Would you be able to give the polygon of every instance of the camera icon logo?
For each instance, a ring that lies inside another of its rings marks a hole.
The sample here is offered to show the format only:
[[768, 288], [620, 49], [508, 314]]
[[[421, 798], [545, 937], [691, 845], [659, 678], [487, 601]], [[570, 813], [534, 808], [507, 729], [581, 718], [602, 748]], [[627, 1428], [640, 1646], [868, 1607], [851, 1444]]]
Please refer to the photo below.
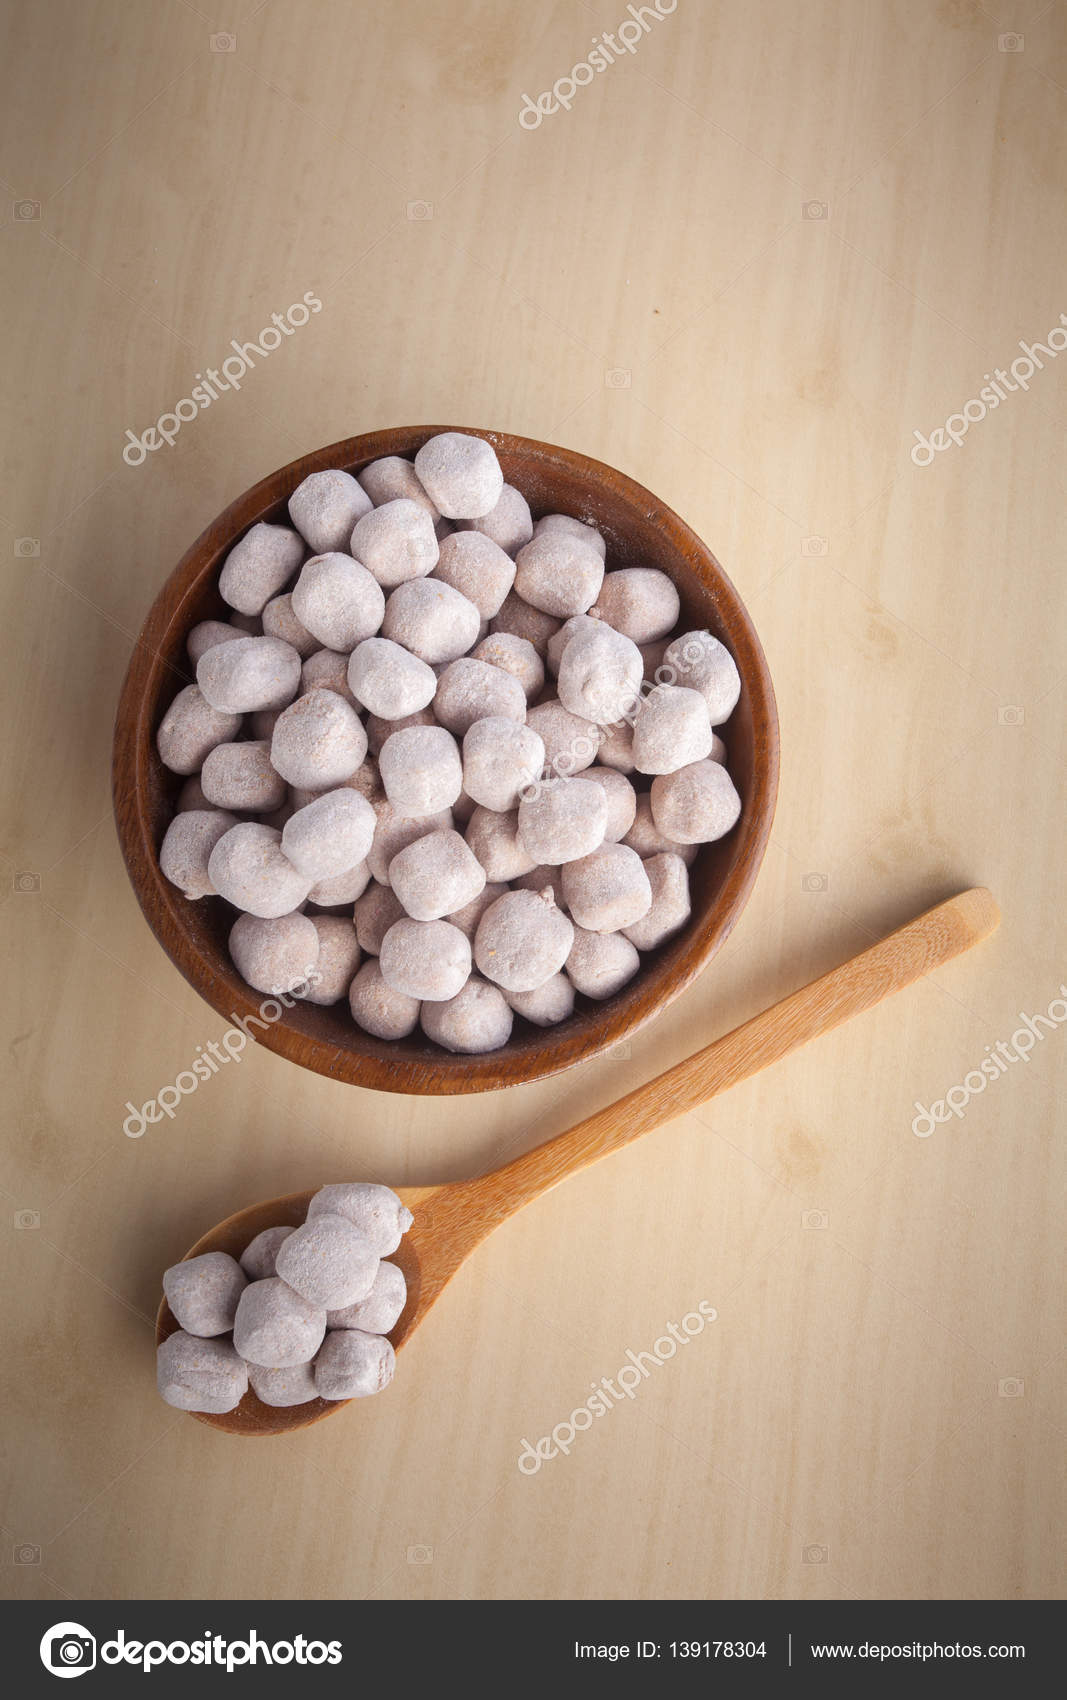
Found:
[[1014, 32], [999, 34], [997, 44], [1000, 53], [1020, 53], [1024, 51], [1024, 36]]
[[802, 1212], [802, 1227], [806, 1230], [826, 1230], [829, 1226], [829, 1213], [820, 1209], [810, 1209]]
[[423, 1545], [415, 1545], [407, 1548], [407, 1563], [412, 1564], [429, 1564], [433, 1562], [433, 1548]]
[[630, 1041], [626, 1040], [617, 1043], [609, 1048], [607, 1056], [613, 1060], [629, 1060], [632, 1055], [632, 1045]]
[[18, 200], [13, 203], [13, 216], [16, 221], [30, 221], [39, 220], [41, 216], [41, 201], [28, 200]]
[[420, 200], [407, 202], [407, 219], [415, 221], [422, 221], [431, 220], [434, 215], [433, 204]]
[[20, 1565], [39, 1565], [41, 1561], [41, 1547], [28, 1543], [19, 1543], [13, 1550], [13, 1563]]
[[826, 221], [829, 216], [829, 204], [819, 201], [809, 201], [802, 204], [802, 216], [805, 220]]
[[41, 886], [41, 876], [37, 873], [26, 869], [16, 872], [13, 878], [13, 890], [18, 894], [36, 894], [40, 892]]
[[1009, 1377], [998, 1380], [998, 1396], [1008, 1398], [1024, 1397], [1025, 1383], [1021, 1378]]
[[237, 49], [237, 36], [230, 32], [220, 32], [213, 34], [209, 37], [210, 49], [211, 53], [234, 53]]
[[40, 1657], [46, 1669], [60, 1678], [74, 1678], [96, 1667], [96, 1642], [94, 1636], [82, 1625], [72, 1622], [63, 1622], [46, 1631], [40, 1643]]
[[825, 893], [828, 888], [828, 875], [823, 872], [810, 872], [803, 875], [801, 883], [804, 893]]
[[827, 555], [829, 550], [829, 540], [825, 537], [816, 535], [803, 538], [801, 545], [801, 552], [804, 557], [823, 557]]
[[1025, 709], [1020, 705], [1002, 705], [997, 710], [996, 718], [998, 723], [1003, 726], [1019, 726], [1025, 724]]
[[631, 387], [632, 369], [612, 368], [606, 370], [604, 378], [605, 386], [610, 389], [627, 389]]
[[40, 544], [39, 539], [28, 537], [21, 537], [14, 540], [13, 550], [16, 558], [38, 558], [40, 554]]
[[31, 1231], [40, 1228], [40, 1213], [36, 1210], [24, 1208], [14, 1211], [14, 1227], [20, 1231]]
[[828, 1560], [828, 1548], [824, 1545], [815, 1544], [803, 1547], [803, 1562], [807, 1564], [825, 1564]]

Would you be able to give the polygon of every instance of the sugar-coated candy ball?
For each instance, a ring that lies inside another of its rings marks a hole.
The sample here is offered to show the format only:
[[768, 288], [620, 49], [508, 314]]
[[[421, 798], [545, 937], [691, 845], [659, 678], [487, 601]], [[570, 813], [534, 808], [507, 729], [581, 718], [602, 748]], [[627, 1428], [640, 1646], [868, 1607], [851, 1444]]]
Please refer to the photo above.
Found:
[[457, 523], [457, 531], [471, 530], [483, 534], [512, 556], [535, 534], [529, 504], [520, 491], [509, 483], [504, 483], [500, 496], [488, 513], [478, 519], [460, 519]]
[[305, 552], [304, 542], [298, 533], [286, 527], [261, 522], [254, 525], [230, 551], [220, 573], [219, 590], [225, 603], [247, 616], [258, 616], [268, 601], [281, 592], [304, 558]]
[[563, 777], [577, 773], [597, 761], [602, 729], [595, 723], [572, 713], [555, 698], [537, 705], [528, 711], [527, 722], [541, 737], [545, 748], [545, 765], [552, 772]]
[[482, 866], [461, 835], [453, 830], [439, 830], [424, 835], [394, 855], [389, 870], [391, 887], [409, 917], [422, 922], [443, 918], [477, 898], [487, 881]]
[[361, 954], [353, 922], [347, 916], [315, 915], [309, 918], [318, 936], [318, 956], [306, 989], [300, 993], [304, 1001], [321, 1006], [329, 1006], [339, 1002], [346, 997], [352, 980], [359, 966]]
[[183, 1261], [166, 1270], [163, 1276], [163, 1288], [170, 1310], [181, 1328], [187, 1333], [199, 1337], [213, 1337], [227, 1333], [232, 1329], [239, 1298], [247, 1284], [247, 1277], [236, 1260], [224, 1252], [209, 1252]]
[[532, 991], [562, 968], [573, 942], [573, 927], [569, 918], [556, 907], [550, 890], [543, 893], [519, 890], [508, 892], [488, 908], [479, 923], [474, 942], [474, 960], [481, 974], [508, 992]]
[[261, 1403], [273, 1408], [290, 1407], [310, 1402], [318, 1396], [314, 1378], [313, 1364], [308, 1362], [284, 1368], [267, 1368], [254, 1364], [248, 1365], [248, 1378], [250, 1387]]
[[596, 603], [604, 577], [604, 563], [597, 551], [583, 540], [557, 528], [537, 535], [517, 553], [516, 561], [515, 590], [527, 603], [544, 613], [562, 620], [587, 611]]
[[[326, 1309], [302, 1296], [278, 1275], [249, 1283], [241, 1294], [234, 1322], [233, 1343], [241, 1358], [266, 1368], [288, 1368], [309, 1362], [322, 1342], [326, 1328]], [[293, 1236], [289, 1236], [277, 1250], [276, 1259], [281, 1256]]]
[[395, 1370], [395, 1353], [386, 1336], [367, 1333], [356, 1329], [339, 1329], [330, 1332], [315, 1360], [314, 1369], [315, 1386], [318, 1397], [329, 1400], [345, 1400], [373, 1395], [380, 1392], [392, 1381]]
[[288, 993], [308, 985], [312, 974], [316, 971], [320, 948], [319, 939], [313, 921], [302, 913], [294, 912], [266, 919], [248, 913], [240, 915], [229, 932], [229, 953], [241, 977], [256, 990], [269, 994]]
[[374, 1037], [385, 1040], [398, 1040], [409, 1036], [419, 1024], [420, 1001], [392, 988], [383, 980], [377, 958], [372, 958], [364, 962], [352, 981], [349, 991], [349, 1005], [354, 1020], [359, 1027]]
[[386, 798], [374, 804], [377, 820], [374, 839], [367, 858], [368, 867], [373, 878], [383, 886], [390, 886], [389, 867], [394, 856], [409, 843], [431, 831], [450, 828], [453, 824], [451, 809], [446, 809], [425, 815], [412, 815], [393, 807]]
[[160, 868], [166, 878], [182, 890], [190, 901], [217, 894], [208, 872], [211, 852], [223, 835], [238, 823], [235, 815], [220, 809], [190, 809], [176, 815], [169, 825], [160, 849]]
[[239, 1259], [240, 1265], [250, 1281], [257, 1281], [276, 1275], [275, 1265], [277, 1252], [282, 1242], [294, 1231], [292, 1226], [275, 1226], [263, 1230], [253, 1238]]
[[679, 768], [704, 759], [710, 754], [714, 737], [705, 699], [699, 691], [682, 686], [658, 685], [643, 700], [634, 719], [633, 754], [638, 771], [647, 774], [669, 774]]
[[365, 1297], [371, 1289], [377, 1269], [378, 1255], [351, 1221], [339, 1214], [314, 1214], [278, 1247], [276, 1266], [279, 1277], [304, 1299], [325, 1309], [339, 1308]]
[[664, 572], [654, 568], [625, 568], [606, 574], [594, 610], [597, 616], [638, 644], [653, 642], [665, 637], [677, 622], [680, 610], [680, 598], [673, 582]]
[[523, 847], [535, 861], [554, 866], [573, 862], [597, 849], [604, 841], [608, 810], [606, 791], [594, 781], [581, 778], [562, 778], [532, 787], [522, 798], [518, 807], [518, 834]]
[[458, 590], [436, 578], [419, 578], [398, 585], [387, 598], [381, 634], [404, 646], [428, 664], [446, 663], [466, 654], [478, 640], [481, 618], [475, 605]]
[[613, 932], [629, 926], [649, 912], [652, 900], [651, 886], [642, 861], [635, 851], [624, 844], [606, 844], [579, 860], [567, 864], [563, 870], [563, 887], [568, 908], [576, 924], [597, 932]]
[[554, 677], [558, 676], [559, 668], [563, 653], [573, 637], [584, 631], [610, 629], [603, 627], [603, 623], [584, 613], [570, 617], [548, 641], [546, 656], [547, 671]]
[[583, 770], [582, 777], [584, 781], [598, 783], [604, 792], [607, 805], [607, 816], [604, 832], [604, 840], [608, 842], [621, 842], [634, 823], [637, 806], [637, 796], [633, 786], [627, 777], [611, 767], [596, 765]]
[[397, 1248], [413, 1221], [412, 1213], [392, 1189], [379, 1183], [357, 1182], [330, 1183], [317, 1191], [308, 1205], [308, 1220], [322, 1214], [342, 1216], [354, 1225], [373, 1250], [381, 1257], [390, 1256]]
[[428, 815], [446, 809], [456, 800], [462, 788], [462, 763], [458, 744], [452, 734], [443, 727], [418, 726], [394, 732], [384, 743], [379, 754], [379, 769], [386, 796], [393, 807], [413, 815]]
[[387, 720], [401, 719], [427, 707], [433, 699], [438, 683], [437, 676], [432, 667], [400, 645], [386, 638], [368, 637], [353, 650], [348, 663], [348, 682], [353, 695], [371, 714]]
[[632, 640], [613, 630], [601, 621], [596, 620], [574, 634], [561, 653], [557, 677], [558, 699], [570, 712], [588, 720], [607, 725], [617, 723], [626, 713], [632, 713], [638, 701], [643, 672], [640, 652]]
[[432, 518], [424, 506], [408, 498], [399, 498], [372, 509], [358, 521], [351, 535], [351, 554], [368, 569], [383, 590], [392, 590], [404, 582], [423, 577], [432, 572], [438, 561], [439, 548]]
[[562, 621], [537, 609], [523, 599], [513, 587], [490, 624], [491, 633], [512, 635], [528, 642], [542, 659], [546, 656], [549, 639], [558, 631]]
[[366, 858], [373, 840], [377, 818], [371, 803], [354, 788], [344, 786], [324, 793], [296, 811], [282, 828], [282, 850], [297, 869], [316, 882], [344, 873]]
[[472, 652], [473, 658], [485, 661], [513, 675], [523, 688], [527, 703], [534, 701], [540, 694], [545, 682], [545, 667], [540, 655], [528, 640], [508, 632], [495, 632], [480, 641]]
[[353, 707], [358, 709], [360, 705], [352, 693], [348, 683], [349, 655], [326, 648], [318, 650], [305, 661], [301, 669], [300, 694], [305, 695], [316, 689], [331, 689]]
[[692, 864], [697, 854], [697, 844], [681, 844], [669, 839], [660, 832], [652, 816], [651, 801], [649, 793], [641, 793], [636, 800], [636, 809], [634, 821], [622, 841], [645, 859], [664, 853], [679, 854], [687, 866]]
[[632, 979], [640, 967], [640, 954], [629, 938], [620, 932], [595, 932], [575, 924], [573, 944], [566, 965], [566, 973], [576, 991], [597, 1001], [611, 997]]
[[223, 713], [238, 714], [261, 709], [282, 708], [292, 701], [300, 685], [301, 657], [291, 645], [276, 637], [247, 637], [210, 648], [197, 663], [197, 684], [212, 707]]
[[474, 721], [464, 734], [462, 750], [464, 790], [477, 804], [502, 813], [517, 808], [521, 792], [540, 779], [545, 761], [544, 743], [538, 733], [531, 727], [514, 719], [491, 715]]
[[358, 474], [358, 480], [376, 508], [398, 499], [407, 498], [425, 508], [434, 522], [440, 519], [439, 511], [419, 480], [412, 462], [400, 456], [388, 456], [371, 463]]
[[452, 1053], [477, 1054], [493, 1051], [506, 1043], [510, 1037], [513, 1023], [512, 1009], [498, 987], [473, 974], [459, 993], [446, 1001], [423, 1003], [420, 1018], [422, 1029], [427, 1037]]
[[372, 877], [368, 862], [364, 860], [347, 870], [315, 882], [308, 894], [308, 901], [322, 908], [331, 909], [351, 909], [356, 900], [362, 895]]
[[407, 1296], [406, 1278], [399, 1266], [383, 1259], [380, 1263], [372, 1289], [366, 1298], [350, 1306], [328, 1312], [328, 1329], [354, 1328], [370, 1334], [388, 1334], [403, 1314]]
[[507, 719], [520, 724], [525, 722], [527, 709], [523, 687], [514, 676], [489, 663], [467, 656], [448, 664], [440, 674], [433, 706], [438, 721], [457, 736], [462, 737], [475, 722], [489, 718]]
[[626, 775], [636, 771], [633, 755], [633, 726], [629, 720], [625, 719], [615, 724], [602, 728], [596, 758], [599, 765], [611, 768]]
[[466, 840], [485, 869], [487, 880], [506, 883], [527, 872], [535, 865], [535, 860], [518, 839], [518, 809], [505, 812], [494, 811], [479, 805], [470, 817], [465, 834]]
[[492, 445], [481, 438], [458, 432], [445, 432], [430, 438], [415, 455], [414, 466], [418, 479], [442, 515], [449, 519], [480, 518], [490, 513], [500, 499], [504, 482], [502, 470]]
[[352, 475], [340, 469], [329, 469], [308, 475], [289, 498], [288, 511], [293, 524], [316, 555], [346, 549], [354, 525], [372, 506], [371, 498]]
[[508, 889], [504, 883], [487, 881], [475, 897], [457, 909], [449, 912], [446, 917], [450, 923], [464, 933], [472, 945], [482, 915], [489, 906]]
[[219, 808], [251, 812], [268, 812], [283, 806], [287, 797], [286, 781], [271, 766], [269, 741], [249, 740], [218, 745], [206, 756], [201, 773], [201, 784], [208, 801]]
[[555, 1025], [573, 1015], [575, 996], [575, 988], [564, 972], [558, 972], [538, 987], [526, 992], [508, 992], [507, 999], [513, 1011], [538, 1026], [546, 1027]]
[[357, 712], [333, 690], [317, 688], [300, 697], [281, 714], [275, 727], [271, 747], [271, 760], [275, 768], [291, 785], [321, 790], [339, 786], [359, 768], [367, 752], [367, 735]]
[[606, 543], [599, 531], [590, 523], [584, 522], [567, 515], [555, 513], [542, 516], [534, 525], [534, 536], [539, 536], [546, 532], [556, 531], [561, 532], [585, 542], [596, 550], [602, 561], [606, 556]]
[[221, 1338], [198, 1338], [179, 1329], [162, 1342], [157, 1351], [157, 1383], [160, 1394], [167, 1403], [180, 1410], [221, 1414], [235, 1409], [249, 1387], [247, 1367], [229, 1340]]
[[395, 922], [383, 938], [378, 961], [384, 980], [393, 988], [419, 1000], [440, 1001], [455, 996], [469, 977], [472, 955], [470, 942], [460, 930], [443, 919], [424, 921], [405, 918]]
[[363, 563], [340, 551], [312, 557], [303, 566], [292, 593], [292, 607], [298, 618], [319, 643], [334, 651], [347, 652], [378, 631], [384, 615], [385, 597], [381, 586]]
[[653, 950], [682, 929], [691, 917], [691, 903], [686, 862], [677, 854], [663, 853], [647, 859], [644, 865], [652, 890], [652, 905], [645, 916], [625, 929], [626, 935], [639, 950]]
[[256, 822], [240, 822], [221, 837], [209, 857], [208, 874], [218, 894], [238, 908], [265, 920], [289, 914], [307, 899], [311, 882], [292, 865], [281, 850], [281, 831]]
[[667, 837], [685, 845], [718, 840], [733, 828], [741, 812], [740, 798], [726, 768], [714, 761], [706, 759], [654, 779], [650, 794], [652, 815], [656, 826]]
[[406, 912], [399, 899], [390, 887], [380, 884], [375, 879], [356, 902], [354, 908], [354, 921], [358, 942], [362, 951], [366, 954], [377, 956], [384, 935], [396, 920], [400, 919]]
[[397, 718], [395, 720], [368, 713], [366, 724], [369, 751], [373, 757], [377, 758], [387, 738], [397, 731], [416, 726], [432, 726], [437, 724], [432, 708], [428, 707]]
[[686, 633], [674, 639], [667, 648], [663, 662], [676, 673], [678, 683], [695, 689], [704, 694], [712, 726], [720, 725], [728, 719], [739, 699], [741, 684], [739, 673], [730, 651], [706, 630]]
[[240, 728], [240, 714], [214, 709], [196, 685], [189, 685], [179, 692], [165, 713], [157, 733], [157, 750], [164, 765], [173, 772], [189, 775], [199, 771], [208, 753], [217, 745], [233, 739]]
[[293, 610], [292, 593], [285, 593], [270, 600], [263, 610], [262, 621], [264, 635], [276, 637], [290, 644], [304, 660], [319, 648], [321, 641], [308, 631]]
[[442, 541], [434, 576], [451, 585], [475, 605], [483, 619], [490, 619], [498, 612], [513, 584], [516, 570], [514, 561], [498, 544], [478, 530], [455, 532]]
[[207, 620], [194, 625], [187, 638], [187, 651], [194, 668], [207, 650], [218, 644], [239, 639], [243, 634], [227, 622], [216, 620]]

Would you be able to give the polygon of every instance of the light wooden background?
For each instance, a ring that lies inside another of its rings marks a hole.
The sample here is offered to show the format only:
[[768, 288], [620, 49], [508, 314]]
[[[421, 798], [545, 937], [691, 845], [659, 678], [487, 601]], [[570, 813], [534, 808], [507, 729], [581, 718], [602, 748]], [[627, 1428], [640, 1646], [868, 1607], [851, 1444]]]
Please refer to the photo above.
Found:
[[[1067, 1033], [1053, 1032], [929, 1140], [911, 1134], [914, 1103], [940, 1097], [1056, 995], [1067, 974], [1063, 880], [1065, 676], [1063, 464], [1067, 353], [922, 470], [908, 451], [1065, 313], [1066, 8], [1038, 0], [688, 0], [532, 133], [516, 117], [627, 15], [621, 0], [531, 5], [514, 0], [53, 0], [4, 4], [0, 163], [5, 414], [0, 451], [5, 809], [2, 837], [3, 1061], [11, 1092], [0, 1249], [5, 1310], [4, 1587], [19, 1597], [994, 1597], [1056, 1594], [1064, 1499], [1062, 1132]], [[107, 795], [111, 716], [133, 637], [162, 580], [201, 527], [248, 484], [305, 449], [370, 428], [432, 419], [507, 429], [580, 448], [644, 481], [706, 537], [746, 597], [769, 655], [783, 722], [783, 785], [773, 844], [744, 921], [703, 981], [626, 1051], [544, 1084], [466, 1102], [402, 1099], [333, 1085], [257, 1050], [135, 1143], [121, 1133], [125, 1102], [154, 1096], [223, 1026], [173, 970], [140, 918], [117, 851]], [[481, 1251], [408, 1350], [390, 1393], [288, 1442], [234, 1443], [167, 1409], [154, 1393], [151, 1327], [161, 1272], [207, 1225], [252, 1199], [354, 1174], [401, 1182], [464, 1176], [549, 1136], [942, 895], [981, 880], [1003, 903], [1003, 929], [982, 951], [546, 1199]], [[702, 1298], [719, 1321], [535, 1478], [517, 1472], [517, 1455]], [[227, 354], [310, 289], [324, 310], [138, 469], [119, 452]]]

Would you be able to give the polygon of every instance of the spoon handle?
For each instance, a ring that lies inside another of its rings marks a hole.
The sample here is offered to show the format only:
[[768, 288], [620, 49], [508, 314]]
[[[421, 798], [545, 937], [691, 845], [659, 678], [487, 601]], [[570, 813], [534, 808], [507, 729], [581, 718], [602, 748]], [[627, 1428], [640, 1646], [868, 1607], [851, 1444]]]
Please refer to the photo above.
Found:
[[863, 952], [796, 991], [613, 1104], [608, 1105], [544, 1145], [456, 1190], [469, 1190], [468, 1205], [486, 1233], [513, 1212], [578, 1171], [659, 1126], [699, 1106], [970, 948], [996, 930], [1000, 911], [988, 890], [974, 887], [929, 910]]

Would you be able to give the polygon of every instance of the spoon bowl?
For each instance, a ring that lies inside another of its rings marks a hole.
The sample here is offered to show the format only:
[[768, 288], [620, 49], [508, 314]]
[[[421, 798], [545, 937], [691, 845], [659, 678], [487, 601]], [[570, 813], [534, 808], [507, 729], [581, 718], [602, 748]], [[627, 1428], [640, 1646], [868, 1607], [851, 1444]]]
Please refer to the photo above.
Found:
[[[475, 1247], [508, 1217], [570, 1176], [647, 1132], [682, 1115], [955, 957], [992, 933], [1000, 921], [997, 906], [989, 891], [976, 887], [932, 908], [868, 949], [790, 995], [631, 1093], [500, 1169], [466, 1181], [395, 1189], [415, 1220], [391, 1259], [402, 1268], [409, 1288], [405, 1308], [389, 1337], [395, 1349], [401, 1349]], [[254, 1204], [225, 1219], [190, 1248], [187, 1258], [219, 1250], [238, 1258], [257, 1234], [269, 1227], [302, 1224], [314, 1189]], [[268, 1407], [249, 1390], [236, 1408], [226, 1413], [191, 1413], [209, 1425], [250, 1438], [304, 1428], [340, 1410], [348, 1401], [315, 1400], [299, 1406]], [[157, 1344], [177, 1329], [177, 1324], [164, 1298], [157, 1317]]]

